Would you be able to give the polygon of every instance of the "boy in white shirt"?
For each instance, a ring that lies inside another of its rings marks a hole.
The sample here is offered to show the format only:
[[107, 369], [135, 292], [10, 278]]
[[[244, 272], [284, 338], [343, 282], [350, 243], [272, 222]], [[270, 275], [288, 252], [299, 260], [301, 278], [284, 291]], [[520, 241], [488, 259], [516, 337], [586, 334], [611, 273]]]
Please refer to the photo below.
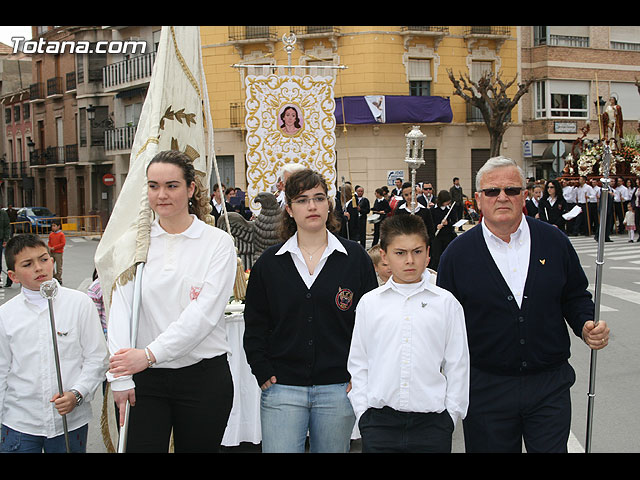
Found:
[[451, 452], [451, 439], [457, 420], [465, 417], [468, 404], [469, 374], [469, 358], [463, 309], [453, 295], [429, 281], [430, 274], [425, 270], [428, 260], [428, 235], [423, 221], [414, 214], [389, 217], [381, 226], [381, 254], [391, 268], [392, 275], [388, 282], [364, 295], [358, 304], [348, 363], [352, 386], [348, 395], [353, 407], [362, 439], [362, 453], [387, 452]]
[[62, 416], [66, 414], [71, 452], [85, 453], [88, 425], [92, 417], [89, 402], [104, 379], [108, 366], [108, 353], [97, 310], [89, 297], [82, 292], [59, 286], [57, 294], [52, 300], [57, 337], [57, 341], [64, 395], [59, 395], [48, 302], [39, 292], [41, 283], [53, 279], [54, 263], [46, 244], [35, 234], [16, 235], [7, 243], [5, 254], [9, 275], [13, 282], [22, 284], [22, 292], [0, 307], [0, 417], [1, 427], [0, 452], [50, 453], [67, 451]]

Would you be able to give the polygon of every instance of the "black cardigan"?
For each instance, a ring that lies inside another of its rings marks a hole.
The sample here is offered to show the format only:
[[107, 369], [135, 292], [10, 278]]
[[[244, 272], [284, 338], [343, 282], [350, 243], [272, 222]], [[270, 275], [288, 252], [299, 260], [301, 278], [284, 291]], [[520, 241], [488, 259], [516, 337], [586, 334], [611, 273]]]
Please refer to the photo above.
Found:
[[567, 236], [556, 227], [526, 216], [531, 235], [531, 252], [522, 305], [518, 305], [496, 265], [486, 245], [480, 224], [459, 236], [448, 246], [440, 260], [437, 279], [438, 285], [452, 292], [464, 307], [470, 354], [471, 366], [492, 373], [504, 375], [520, 375], [554, 368], [567, 361], [570, 356], [570, 339], [565, 320], [577, 336], [581, 336], [584, 323], [593, 319], [595, 307], [588, 286], [588, 281], [576, 253]]
[[349, 255], [336, 251], [329, 256], [323, 268], [309, 290], [300, 276], [289, 253], [276, 255], [282, 244], [275, 245], [266, 250], [255, 263], [251, 271], [247, 288], [244, 315], [245, 322], [244, 349], [252, 372], [260, 385], [275, 375], [279, 384], [304, 386], [343, 383], [349, 381], [350, 376], [347, 370], [347, 361], [355, 318], [355, 308], [363, 294], [379, 286], [371, 259], [361, 245], [356, 242], [337, 237]]

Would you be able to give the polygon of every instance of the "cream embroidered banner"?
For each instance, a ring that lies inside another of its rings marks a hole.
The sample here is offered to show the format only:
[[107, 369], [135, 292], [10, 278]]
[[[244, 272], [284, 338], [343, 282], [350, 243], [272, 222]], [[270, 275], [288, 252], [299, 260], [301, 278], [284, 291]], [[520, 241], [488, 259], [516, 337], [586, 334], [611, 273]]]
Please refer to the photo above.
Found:
[[327, 182], [330, 196], [335, 196], [336, 165], [335, 144], [335, 121], [334, 78], [330, 76], [318, 76], [250, 75], [245, 78], [246, 100], [247, 189], [251, 210], [257, 213], [262, 206], [254, 201], [258, 193], [272, 191], [278, 180], [281, 168], [288, 163], [299, 163], [322, 174]]
[[191, 159], [197, 174], [197, 180], [208, 190], [209, 180], [212, 173], [213, 134], [208, 95], [202, 60], [200, 33], [199, 26], [162, 26], [158, 49], [150, 83], [131, 150], [128, 172], [95, 255], [95, 262], [99, 275], [106, 308], [109, 309], [112, 290], [117, 281], [122, 284], [134, 278], [136, 264], [146, 262], [149, 240], [150, 225], [153, 214], [147, 200], [146, 168], [155, 154], [164, 150], [179, 150], [187, 154]]

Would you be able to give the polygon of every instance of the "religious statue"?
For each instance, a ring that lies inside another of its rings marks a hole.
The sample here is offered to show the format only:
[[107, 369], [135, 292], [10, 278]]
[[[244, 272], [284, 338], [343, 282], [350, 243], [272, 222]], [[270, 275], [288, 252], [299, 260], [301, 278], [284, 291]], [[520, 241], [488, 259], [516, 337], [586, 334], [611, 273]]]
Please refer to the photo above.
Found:
[[612, 150], [621, 148], [621, 140], [623, 137], [623, 121], [622, 110], [614, 96], [611, 96], [605, 109], [601, 116], [603, 129], [603, 136], [605, 141], [612, 139], [614, 144], [611, 146]]

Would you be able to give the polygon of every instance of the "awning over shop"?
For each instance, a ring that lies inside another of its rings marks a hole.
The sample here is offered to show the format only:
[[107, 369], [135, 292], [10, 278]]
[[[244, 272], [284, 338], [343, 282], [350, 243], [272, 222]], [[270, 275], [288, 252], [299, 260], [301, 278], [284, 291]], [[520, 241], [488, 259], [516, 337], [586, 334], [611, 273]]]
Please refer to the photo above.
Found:
[[344, 124], [343, 113], [347, 124], [405, 123], [450, 123], [453, 117], [449, 99], [437, 96], [412, 96], [384, 95], [374, 95], [370, 96], [354, 96], [335, 98], [336, 104], [335, 115], [337, 124]]

